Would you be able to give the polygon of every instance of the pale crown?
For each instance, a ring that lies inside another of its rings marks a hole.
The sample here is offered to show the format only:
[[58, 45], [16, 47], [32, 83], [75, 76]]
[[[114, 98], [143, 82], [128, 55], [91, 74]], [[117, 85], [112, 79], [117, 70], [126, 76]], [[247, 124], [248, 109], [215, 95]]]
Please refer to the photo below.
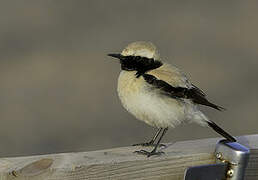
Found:
[[154, 44], [150, 43], [152, 42], [137, 41], [139, 42], [134, 42], [129, 44], [122, 52], [121, 55], [126, 56], [137, 56], [146, 57], [151, 59], [152, 58], [156, 60], [159, 60], [159, 54], [157, 49]]

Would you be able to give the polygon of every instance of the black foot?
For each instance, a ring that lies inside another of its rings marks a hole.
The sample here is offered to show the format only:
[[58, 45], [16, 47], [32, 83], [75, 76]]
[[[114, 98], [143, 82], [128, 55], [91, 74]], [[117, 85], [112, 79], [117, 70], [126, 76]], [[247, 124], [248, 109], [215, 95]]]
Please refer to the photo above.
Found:
[[[152, 146], [150, 147], [156, 146], [156, 144], [149, 142], [145, 143], [141, 143], [131, 145], [133, 146], [141, 146], [145, 147]], [[166, 145], [164, 144], [159, 144], [158, 147], [166, 147]]]
[[148, 156], [146, 157], [149, 157], [155, 155], [160, 155], [165, 153], [161, 151], [157, 152], [155, 151], [157, 150], [154, 150], [150, 152], [149, 152], [145, 150], [141, 150], [139, 151], [135, 151], [135, 153], [146, 155]]
[[143, 147], [149, 146], [153, 146], [153, 142], [148, 142], [146, 143], [141, 143], [131, 145], [133, 146], [145, 146]]

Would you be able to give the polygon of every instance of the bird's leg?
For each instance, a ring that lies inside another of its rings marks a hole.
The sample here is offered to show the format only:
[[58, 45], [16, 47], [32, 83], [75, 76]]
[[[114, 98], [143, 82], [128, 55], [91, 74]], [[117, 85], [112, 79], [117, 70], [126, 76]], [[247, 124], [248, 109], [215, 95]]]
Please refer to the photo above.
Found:
[[167, 132], [168, 128], [165, 128], [162, 133], [162, 134], [154, 148], [151, 152], [149, 152], [145, 150], [135, 151], [136, 153], [141, 154], [147, 155], [147, 157], [149, 157], [153, 155], [159, 155], [163, 153], [165, 153], [161, 151], [157, 152], [157, 149], [159, 145], [161, 140], [165, 134]]
[[[163, 128], [162, 128], [158, 129], [158, 130], [155, 134], [153, 138], [148, 142], [144, 143], [133, 144], [133, 146], [151, 146], [156, 145], [154, 143], [157, 138], [161, 132]], [[160, 146], [164, 146], [166, 145], [160, 144]]]

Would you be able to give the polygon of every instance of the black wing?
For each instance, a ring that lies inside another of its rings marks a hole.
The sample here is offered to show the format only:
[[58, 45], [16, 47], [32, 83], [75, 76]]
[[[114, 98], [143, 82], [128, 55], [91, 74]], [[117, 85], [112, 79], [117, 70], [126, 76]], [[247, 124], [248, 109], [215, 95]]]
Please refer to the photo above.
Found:
[[191, 99], [194, 103], [203, 105], [211, 107], [220, 111], [224, 109], [225, 108], [216, 105], [208, 101], [204, 92], [202, 91], [197, 87], [193, 85], [193, 87], [191, 88], [178, 87], [174, 87], [162, 80], [157, 79], [155, 76], [148, 74], [143, 74], [142, 76], [146, 82], [154, 86], [154, 87], [162, 90], [162, 92], [173, 98], [178, 98]]

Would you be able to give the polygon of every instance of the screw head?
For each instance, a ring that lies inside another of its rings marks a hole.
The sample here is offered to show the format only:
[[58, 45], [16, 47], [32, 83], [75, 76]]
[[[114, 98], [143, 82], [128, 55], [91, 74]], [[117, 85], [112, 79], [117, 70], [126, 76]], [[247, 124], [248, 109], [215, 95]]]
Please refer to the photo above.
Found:
[[216, 156], [217, 159], [221, 159], [222, 157], [222, 153], [220, 152], [219, 151], [216, 155]]
[[234, 170], [231, 169], [227, 171], [227, 176], [229, 177], [233, 177], [234, 173]]

